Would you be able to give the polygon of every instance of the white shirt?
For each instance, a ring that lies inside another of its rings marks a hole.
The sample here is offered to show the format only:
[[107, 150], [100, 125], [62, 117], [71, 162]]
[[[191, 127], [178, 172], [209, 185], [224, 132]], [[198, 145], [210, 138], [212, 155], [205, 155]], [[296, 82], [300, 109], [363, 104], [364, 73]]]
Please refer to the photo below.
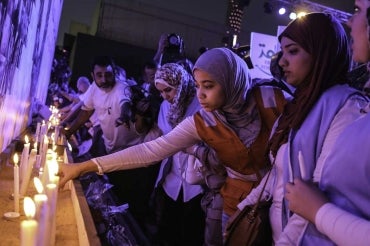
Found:
[[94, 82], [85, 93], [84, 104], [82, 107], [83, 110], [95, 110], [95, 112], [103, 132], [103, 136], [106, 148], [108, 153], [124, 148], [140, 143], [142, 140], [143, 136], [139, 136], [134, 129], [134, 125], [132, 123], [129, 130], [122, 125], [115, 127], [115, 120], [120, 117], [122, 104], [130, 101], [130, 92], [129, 87], [124, 83], [117, 80], [115, 85], [111, 90], [107, 91], [100, 89]]
[[[182, 174], [185, 170], [187, 164], [188, 166], [188, 160], [189, 154], [188, 154], [181, 151], [176, 153], [171, 157], [173, 158], [171, 171], [167, 175], [165, 180], [162, 186], [168, 196], [172, 198], [176, 202], [182, 187], [183, 193], [183, 201], [186, 202], [199, 194], [203, 193], [203, 188], [199, 185], [192, 185], [187, 183], [182, 177]], [[158, 117], [158, 125], [163, 133], [167, 133], [172, 129], [171, 125], [167, 122], [167, 115], [171, 105], [168, 101], [164, 100], [161, 105], [160, 110]], [[189, 104], [186, 111], [186, 115], [192, 115], [200, 109], [200, 106], [197, 98], [194, 97], [193, 101]], [[163, 171], [164, 166], [167, 160], [166, 158], [162, 163], [158, 176], [157, 182], [161, 179]]]

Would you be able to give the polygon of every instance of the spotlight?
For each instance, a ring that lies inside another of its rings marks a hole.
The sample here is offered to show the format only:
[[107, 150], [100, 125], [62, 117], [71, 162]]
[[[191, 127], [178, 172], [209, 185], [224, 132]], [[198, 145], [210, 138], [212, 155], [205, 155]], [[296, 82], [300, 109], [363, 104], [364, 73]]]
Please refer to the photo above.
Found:
[[297, 18], [297, 14], [293, 12], [291, 13], [290, 13], [289, 17], [292, 21], [293, 20]]
[[300, 12], [297, 14], [297, 18], [300, 18], [306, 15], [308, 13], [304, 12]]
[[279, 8], [278, 12], [280, 15], [284, 15], [286, 13], [286, 9], [284, 7], [280, 7], [282, 8]]

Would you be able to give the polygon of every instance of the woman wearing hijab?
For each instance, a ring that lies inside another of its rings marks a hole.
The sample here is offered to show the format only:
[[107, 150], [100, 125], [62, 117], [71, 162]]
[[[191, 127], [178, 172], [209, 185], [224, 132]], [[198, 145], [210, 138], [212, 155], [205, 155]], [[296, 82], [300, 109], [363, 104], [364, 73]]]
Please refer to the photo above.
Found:
[[[223, 210], [223, 227], [227, 220], [237, 209], [236, 205], [259, 183], [269, 165], [267, 153], [267, 142], [273, 124], [282, 111], [286, 101], [283, 93], [280, 89], [269, 86], [253, 87], [247, 65], [243, 60], [230, 50], [226, 48], [215, 48], [207, 51], [200, 56], [194, 65], [193, 72], [197, 89], [197, 98], [203, 108], [194, 115], [186, 118], [171, 131], [165, 135], [152, 141], [129, 148], [111, 155], [97, 158], [78, 164], [66, 164], [61, 167], [61, 187], [68, 181], [86, 172], [97, 172], [102, 173], [117, 170], [131, 169], [146, 166], [168, 157], [179, 151], [188, 148], [201, 141], [205, 142], [209, 146], [214, 149], [220, 162], [226, 167], [227, 173], [226, 181], [220, 190], [224, 201]], [[192, 148], [192, 153], [204, 163], [207, 159], [203, 147]]]
[[[315, 231], [322, 238], [326, 245], [368, 245], [370, 240], [370, 196], [368, 191], [370, 172], [369, 166], [370, 162], [370, 153], [367, 149], [370, 145], [369, 141], [370, 125], [370, 108], [368, 103], [361, 111], [362, 116], [345, 128], [331, 149], [326, 161], [322, 164], [321, 175], [317, 178], [318, 188], [310, 182], [305, 182], [298, 178], [294, 179], [294, 184], [286, 184], [286, 198], [289, 202], [289, 208], [309, 221], [316, 226]], [[347, 23], [351, 30], [353, 58], [355, 62], [365, 63], [370, 61], [369, 32], [368, 16], [370, 5], [370, 0], [355, 0], [355, 12]], [[305, 232], [304, 239], [308, 232]]]
[[[156, 209], [158, 228], [158, 240], [161, 245], [202, 245], [203, 241], [204, 221], [204, 214], [200, 205], [200, 201], [202, 197], [203, 189], [201, 185], [195, 185], [189, 184], [183, 180], [182, 176], [189, 159], [189, 154], [180, 151], [162, 161], [161, 167], [157, 181], [157, 187], [155, 200], [157, 201]], [[158, 126], [163, 134], [167, 134], [185, 118], [194, 114], [201, 108], [196, 97], [196, 91], [193, 77], [181, 65], [174, 63], [167, 63], [160, 67], [155, 74], [155, 86], [160, 93], [164, 100], [161, 105], [158, 117]]]
[[[297, 178], [316, 181], [314, 170], [318, 164], [327, 158], [328, 151], [343, 128], [360, 116], [359, 110], [361, 105], [365, 105], [365, 99], [358, 91], [348, 86], [347, 74], [350, 64], [350, 52], [345, 31], [340, 23], [332, 15], [321, 13], [312, 13], [292, 21], [279, 36], [282, 51], [282, 55], [279, 64], [284, 73], [285, 81], [296, 88], [294, 94], [294, 99], [286, 105], [285, 109], [278, 121], [270, 141], [271, 158], [276, 161], [265, 194], [273, 197], [273, 203], [270, 209], [270, 219], [273, 231], [273, 238], [276, 245], [297, 245], [300, 239], [304, 245], [325, 245], [315, 240], [320, 240], [314, 232], [306, 234], [308, 238], [301, 238], [304, 230], [311, 231], [307, 222], [296, 215], [291, 215], [288, 204], [284, 199], [285, 185]], [[246, 204], [254, 203], [261, 187], [257, 187], [238, 207], [242, 209]]]

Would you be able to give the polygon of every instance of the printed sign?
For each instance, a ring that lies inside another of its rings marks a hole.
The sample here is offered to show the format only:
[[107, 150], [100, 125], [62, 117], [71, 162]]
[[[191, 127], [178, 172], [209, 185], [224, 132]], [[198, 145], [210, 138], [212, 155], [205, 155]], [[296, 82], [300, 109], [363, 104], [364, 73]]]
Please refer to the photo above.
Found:
[[253, 64], [253, 69], [251, 69], [251, 75], [253, 79], [257, 78], [264, 79], [272, 78], [270, 70], [270, 64], [271, 58], [279, 49], [277, 48], [278, 42], [277, 37], [275, 36], [252, 32], [251, 35], [251, 45], [250, 54], [251, 60]]

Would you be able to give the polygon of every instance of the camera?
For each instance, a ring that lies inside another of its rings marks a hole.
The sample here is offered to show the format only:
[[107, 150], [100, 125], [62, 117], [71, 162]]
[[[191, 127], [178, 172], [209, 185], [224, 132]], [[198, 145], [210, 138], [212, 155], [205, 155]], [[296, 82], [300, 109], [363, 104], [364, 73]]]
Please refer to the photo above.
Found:
[[181, 53], [182, 51], [183, 42], [181, 37], [178, 35], [174, 33], [170, 33], [172, 34], [168, 34], [167, 38], [168, 44], [167, 49], [171, 50], [175, 52]]
[[170, 62], [176, 62], [184, 58], [184, 43], [182, 37], [175, 33], [172, 33], [167, 35], [167, 45], [164, 49], [163, 57], [162, 60], [162, 64]]

